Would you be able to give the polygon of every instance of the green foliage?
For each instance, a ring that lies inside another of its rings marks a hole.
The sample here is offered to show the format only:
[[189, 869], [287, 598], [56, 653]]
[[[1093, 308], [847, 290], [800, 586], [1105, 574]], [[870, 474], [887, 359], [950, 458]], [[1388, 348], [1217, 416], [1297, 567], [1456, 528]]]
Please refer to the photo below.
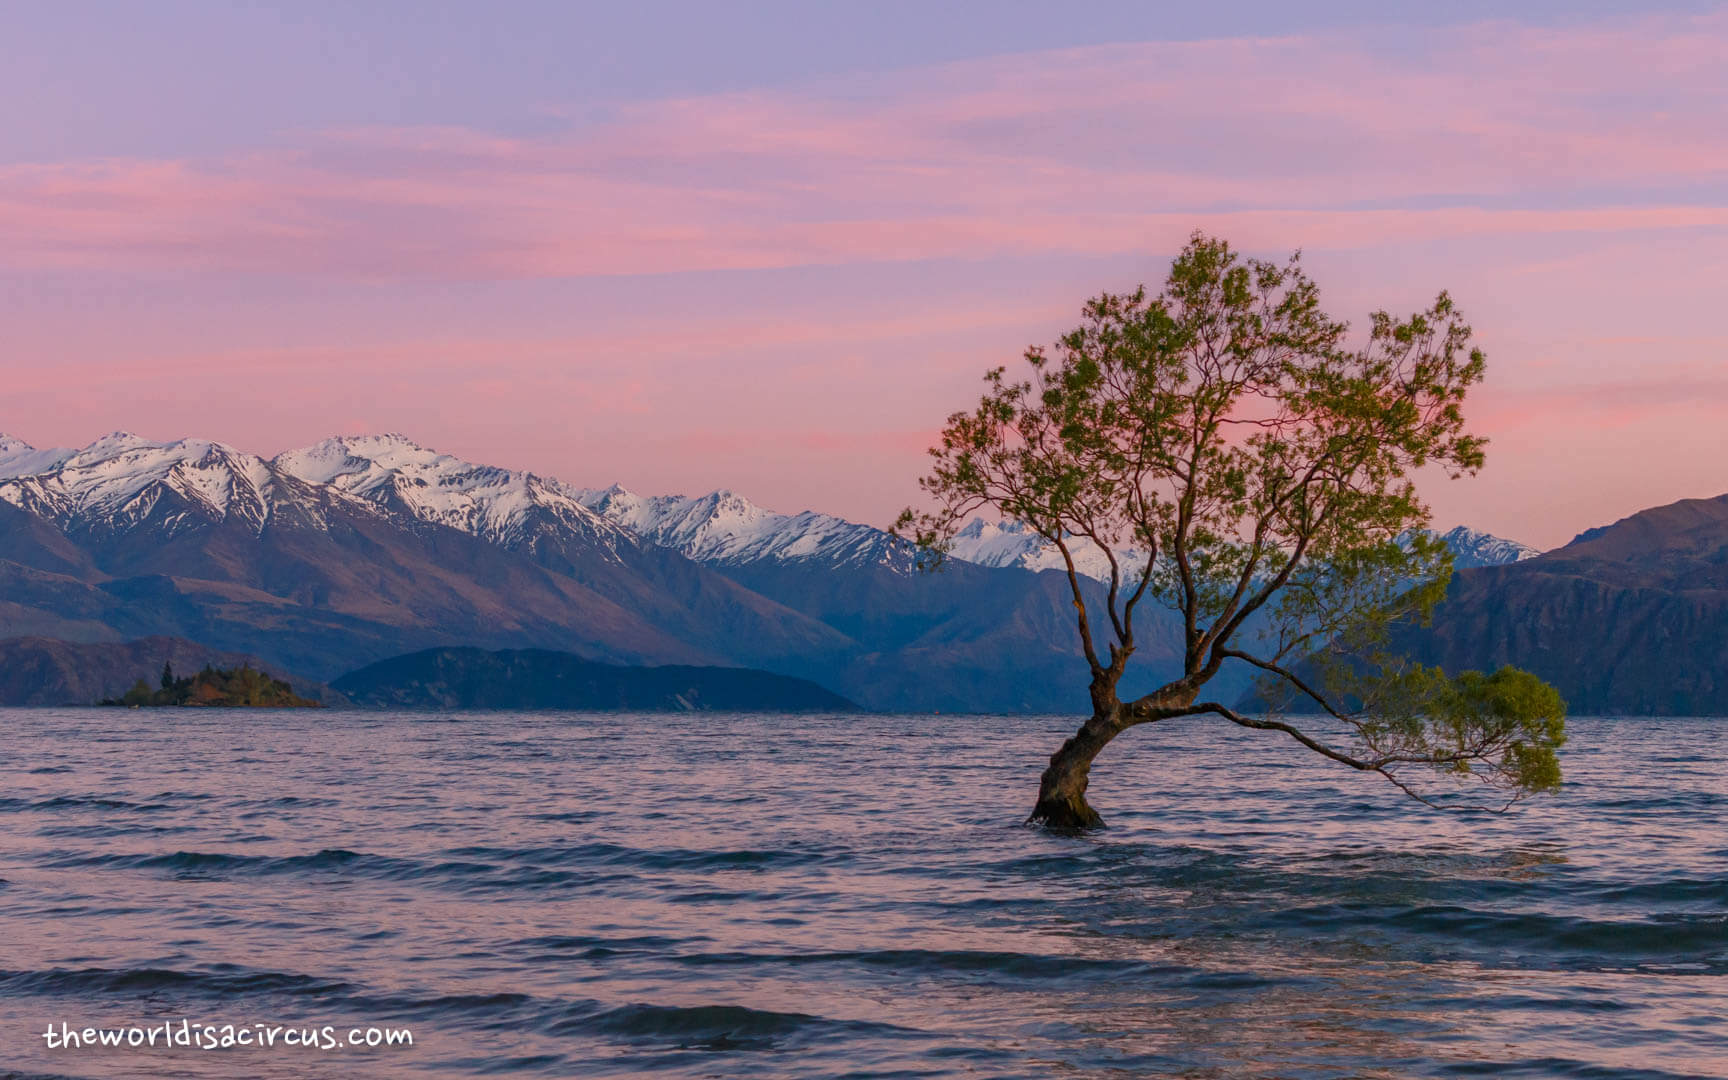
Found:
[[1428, 768], [1459, 781], [1475, 781], [1504, 794], [1507, 805], [1530, 795], [1558, 790], [1562, 782], [1558, 752], [1565, 742], [1565, 704], [1554, 687], [1529, 672], [1507, 665], [1492, 673], [1465, 671], [1451, 677], [1439, 668], [1404, 662], [1401, 658], [1379, 653], [1368, 658], [1340, 649], [1310, 662], [1316, 684], [1326, 688], [1312, 700], [1349, 704], [1348, 710], [1335, 714], [1355, 735], [1348, 755], [1427, 801], [1407, 784], [1403, 774], [1413, 766]]
[[[1196, 234], [1173, 263], [1162, 291], [1102, 295], [1085, 304], [1082, 324], [1049, 348], [1028, 349], [1024, 379], [994, 368], [977, 409], [950, 415], [922, 486], [936, 509], [904, 513], [896, 526], [939, 563], [959, 526], [982, 508], [1026, 524], [1065, 557], [1098, 716], [1128, 724], [1209, 711], [1250, 727], [1277, 728], [1336, 760], [1389, 775], [1416, 761], [1456, 776], [1474, 771], [1528, 793], [1553, 788], [1558, 734], [1539, 737], [1525, 715], [1562, 724], [1551, 690], [1522, 672], [1446, 680], [1375, 653], [1397, 620], [1427, 618], [1444, 594], [1451, 560], [1443, 544], [1421, 531], [1430, 517], [1411, 477], [1420, 468], [1465, 477], [1483, 466], [1485, 441], [1466, 430], [1462, 406], [1487, 364], [1450, 297], [1444, 291], [1424, 310], [1402, 318], [1376, 311], [1355, 341], [1347, 324], [1328, 316], [1297, 255], [1282, 264], [1242, 257], [1221, 240]], [[1351, 756], [1277, 719], [1251, 720], [1216, 702], [1195, 703], [1201, 688], [1231, 659], [1255, 665], [1304, 701], [1355, 731], [1365, 756]], [[1136, 703], [1117, 702], [1114, 690], [1135, 647], [1134, 614], [1147, 596], [1180, 613], [1185, 653], [1181, 676]], [[1076, 545], [1085, 541], [1109, 556], [1108, 656], [1100, 656], [1073, 560]], [[1322, 648], [1349, 655], [1357, 709], [1298, 674], [1290, 665]], [[1396, 762], [1373, 751], [1380, 743], [1398, 746]], [[1137, 562], [1117, 558], [1123, 548], [1142, 554]]]
[[152, 703], [152, 692], [143, 678], [139, 677], [128, 691], [124, 694], [118, 703], [126, 705], [147, 705]]
[[217, 669], [208, 664], [196, 676], [175, 679], [170, 665], [164, 664], [160, 690], [152, 691], [143, 678], [139, 678], [129, 690], [118, 699], [105, 700], [101, 704], [132, 706], [298, 707], [315, 706], [320, 703], [295, 695], [289, 684], [245, 664], [236, 669]]

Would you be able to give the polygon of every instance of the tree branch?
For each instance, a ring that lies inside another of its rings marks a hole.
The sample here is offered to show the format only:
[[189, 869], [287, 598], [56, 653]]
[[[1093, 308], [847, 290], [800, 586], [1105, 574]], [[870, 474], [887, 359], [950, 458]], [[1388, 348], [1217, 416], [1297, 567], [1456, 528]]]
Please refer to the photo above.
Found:
[[1085, 655], [1094, 677], [1102, 675], [1105, 670], [1098, 657], [1090, 630], [1088, 614], [1075, 565], [1071, 554], [1063, 540], [1058, 536], [1045, 536], [1054, 543], [1063, 556], [1077, 618], [1078, 629]]
[[1340, 721], [1354, 725], [1356, 721], [1340, 711], [1320, 693], [1311, 687], [1293, 672], [1273, 662], [1267, 661], [1241, 650], [1227, 648], [1222, 646], [1215, 651], [1225, 657], [1234, 657], [1283, 678], [1321, 707], [1324, 711]]

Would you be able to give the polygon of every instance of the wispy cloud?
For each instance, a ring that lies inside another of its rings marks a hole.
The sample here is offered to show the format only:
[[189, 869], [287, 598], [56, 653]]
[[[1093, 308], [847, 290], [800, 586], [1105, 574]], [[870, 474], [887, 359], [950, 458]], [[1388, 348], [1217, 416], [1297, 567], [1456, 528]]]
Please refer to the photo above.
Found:
[[0, 169], [0, 262], [21, 268], [162, 269], [379, 278], [510, 278], [632, 274], [1048, 253], [1112, 253], [1162, 246], [1198, 224], [1271, 247], [1358, 246], [1454, 235], [1721, 227], [1728, 224], [1728, 88], [1719, 75], [1728, 47], [1728, 14], [1563, 28], [1486, 25], [1452, 30], [1111, 46], [992, 58], [795, 90], [640, 103], [595, 118], [574, 110], [564, 130], [533, 139], [458, 128], [355, 129], [213, 159], [49, 162]]

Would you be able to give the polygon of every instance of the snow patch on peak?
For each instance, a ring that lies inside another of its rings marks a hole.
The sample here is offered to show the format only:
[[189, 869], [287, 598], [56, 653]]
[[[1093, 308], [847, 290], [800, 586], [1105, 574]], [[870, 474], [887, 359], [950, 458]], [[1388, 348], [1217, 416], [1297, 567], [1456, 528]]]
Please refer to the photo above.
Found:
[[270, 515], [271, 468], [262, 459], [211, 440], [184, 439], [168, 443], [155, 442], [127, 432], [114, 432], [76, 451], [54, 451], [52, 460], [28, 473], [18, 473], [0, 484], [0, 498], [69, 527], [126, 530], [150, 518], [165, 494], [173, 494], [182, 500], [163, 523], [171, 530], [197, 519], [221, 521], [234, 515], [260, 530]]
[[89, 460], [101, 460], [126, 451], [144, 449], [159, 449], [167, 445], [153, 441], [127, 431], [118, 430], [100, 437], [78, 451], [75, 456]]
[[443, 462], [454, 468], [474, 468], [466, 463], [424, 448], [399, 434], [388, 433], [379, 435], [331, 437], [309, 447], [283, 453], [274, 459], [277, 466], [308, 482], [327, 483], [356, 474], [371, 474], [372, 483], [380, 482], [391, 471], [405, 468], [422, 471]]
[[72, 449], [56, 448], [38, 450], [22, 440], [0, 433], [0, 480], [34, 475], [50, 471], [75, 453]]
[[[1016, 521], [990, 522], [974, 517], [956, 533], [948, 553], [953, 558], [990, 567], [1016, 567], [1033, 571], [1053, 569], [1066, 571], [1066, 564], [1059, 549], [1027, 525]], [[1084, 538], [1069, 538], [1068, 545], [1079, 574], [1106, 582], [1110, 579], [1109, 559], [1101, 548]], [[1131, 577], [1143, 565], [1144, 559], [1135, 552], [1119, 551], [1117, 557], [1123, 577]]]
[[534, 548], [573, 533], [599, 542], [602, 549], [615, 554], [618, 542], [630, 542], [629, 534], [602, 520], [580, 500], [578, 491], [556, 480], [528, 472], [472, 463], [426, 448], [400, 434], [335, 437], [306, 448], [280, 454], [273, 463], [285, 473], [311, 483], [326, 484], [352, 496], [403, 510], [418, 519], [448, 526], [504, 546]]
[[1461, 526], [1458, 526], [1439, 536], [1453, 552], [1454, 569], [1502, 565], [1537, 557], [1542, 552], [1527, 545]]
[[832, 565], [884, 565], [897, 570], [912, 570], [915, 557], [911, 547], [879, 529], [811, 511], [787, 515], [768, 510], [725, 488], [702, 496], [639, 496], [615, 484], [610, 489], [581, 491], [578, 496], [598, 514], [648, 542], [673, 549], [694, 560], [719, 565], [741, 565], [758, 562], [818, 561]]

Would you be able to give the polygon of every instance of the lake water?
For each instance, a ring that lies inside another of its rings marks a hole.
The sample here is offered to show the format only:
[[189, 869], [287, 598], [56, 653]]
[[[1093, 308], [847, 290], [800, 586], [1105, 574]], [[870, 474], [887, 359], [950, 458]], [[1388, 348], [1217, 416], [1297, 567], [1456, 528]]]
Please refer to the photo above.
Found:
[[[1575, 719], [1565, 791], [1498, 816], [1444, 815], [1267, 735], [1195, 719], [1131, 731], [1096, 766], [1093, 799], [1113, 827], [1095, 836], [1065, 839], [1022, 827], [1041, 764], [1073, 722], [1060, 718], [679, 716], [0, 710], [0, 1074], [38, 1077], [601, 1076], [730, 1077], [1728, 1077], [1728, 721]], [[191, 1028], [410, 1029], [412, 1048], [46, 1048], [44, 1030], [182, 1023]]]

